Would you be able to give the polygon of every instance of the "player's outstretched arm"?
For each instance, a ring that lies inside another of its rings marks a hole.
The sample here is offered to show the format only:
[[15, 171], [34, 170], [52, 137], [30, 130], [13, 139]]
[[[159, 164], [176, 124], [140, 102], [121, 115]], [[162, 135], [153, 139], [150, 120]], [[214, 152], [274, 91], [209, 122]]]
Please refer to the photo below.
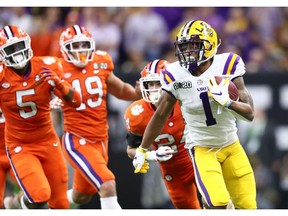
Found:
[[144, 164], [145, 161], [147, 157], [147, 153], [148, 149], [155, 139], [161, 132], [168, 117], [171, 113], [176, 102], [176, 99], [174, 98], [169, 94], [164, 91], [163, 91], [159, 100], [158, 105], [159, 105], [153, 116], [149, 122], [145, 130], [141, 144], [136, 150], [136, 154], [133, 161], [133, 164], [135, 168], [135, 173], [139, 172]]
[[135, 87], [135, 88], [131, 85], [128, 83], [126, 83], [124, 82], [112, 73], [111, 73], [108, 78], [107, 80], [108, 92], [110, 93], [119, 99], [131, 101], [137, 100], [142, 98], [141, 89], [140, 91], [139, 81], [136, 82]]

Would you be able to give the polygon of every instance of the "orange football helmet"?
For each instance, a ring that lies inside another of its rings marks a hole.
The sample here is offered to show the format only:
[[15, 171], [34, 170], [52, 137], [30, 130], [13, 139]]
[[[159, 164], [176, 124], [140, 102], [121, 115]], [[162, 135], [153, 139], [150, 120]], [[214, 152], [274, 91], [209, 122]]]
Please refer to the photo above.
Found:
[[163, 70], [168, 63], [166, 60], [161, 60], [157, 59], [157, 60], [150, 61], [144, 68], [141, 72], [141, 77], [139, 80], [140, 84], [140, 88], [142, 95], [143, 99], [146, 101], [154, 104], [157, 103], [160, 97], [161, 91], [161, 87], [162, 86], [149, 89], [148, 84], [150, 82], [159, 82], [160, 85], [160, 76], [161, 70]]
[[31, 48], [31, 41], [30, 37], [25, 31], [21, 29], [16, 26], [11, 25], [7, 25], [0, 30], [0, 58], [6, 66], [11, 67], [18, 69], [25, 67], [27, 63], [31, 58], [33, 56], [33, 52]]
[[81, 68], [86, 66], [93, 58], [95, 49], [95, 42], [92, 37], [92, 34], [85, 28], [81, 26], [77, 25], [73, 25], [61, 33], [60, 40], [61, 51], [65, 60], [72, 63], [76, 66]]

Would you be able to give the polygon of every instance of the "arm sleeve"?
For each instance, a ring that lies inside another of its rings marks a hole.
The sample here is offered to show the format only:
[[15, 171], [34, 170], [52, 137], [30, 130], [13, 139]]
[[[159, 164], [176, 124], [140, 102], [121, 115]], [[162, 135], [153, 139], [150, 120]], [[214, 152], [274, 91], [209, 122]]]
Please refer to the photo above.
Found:
[[136, 148], [140, 146], [142, 140], [142, 136], [139, 136], [132, 133], [128, 132], [126, 136], [126, 144], [131, 147], [134, 148]]

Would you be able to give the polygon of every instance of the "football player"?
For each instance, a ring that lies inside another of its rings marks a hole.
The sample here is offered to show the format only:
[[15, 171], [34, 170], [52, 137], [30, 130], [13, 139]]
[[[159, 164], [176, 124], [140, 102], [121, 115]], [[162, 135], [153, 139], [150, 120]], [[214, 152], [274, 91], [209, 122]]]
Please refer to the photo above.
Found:
[[[203, 200], [205, 208], [214, 208], [243, 209], [256, 209], [256, 189], [253, 171], [246, 154], [239, 141], [237, 133], [236, 116], [251, 122], [254, 117], [253, 100], [244, 83], [245, 66], [241, 57], [234, 53], [216, 54], [220, 41], [215, 30], [207, 23], [201, 20], [192, 20], [183, 25], [176, 37], [175, 46], [179, 61], [169, 64], [161, 75], [162, 93], [158, 103], [158, 107], [153, 117], [146, 128], [141, 144], [137, 149], [133, 162], [136, 173], [140, 171], [147, 157], [147, 150], [150, 145], [160, 133], [178, 100], [187, 126], [186, 147], [193, 162], [197, 186]], [[224, 76], [234, 82], [239, 92], [239, 101], [233, 101], [229, 98], [227, 82], [215, 84], [214, 76]], [[218, 105], [223, 111], [218, 112]], [[211, 79], [214, 85], [209, 85]]]
[[62, 79], [63, 73], [61, 65], [57, 58], [49, 57], [41, 57], [33, 56], [30, 37], [24, 30], [12, 25], [7, 25], [0, 30], [0, 54], [3, 64], [0, 69], [0, 105], [5, 118], [5, 139], [7, 155], [19, 185], [24, 193], [21, 199], [21, 206], [23, 209], [32, 208], [46, 208], [46, 202], [49, 208], [58, 209], [65, 209], [69, 208], [69, 203], [66, 192], [68, 188], [68, 170], [61, 148], [60, 141], [53, 128], [50, 113], [50, 108], [49, 103], [52, 95], [54, 94], [61, 98], [65, 104], [74, 107], [78, 107], [81, 103], [80, 94], [71, 87], [72, 86]]
[[[193, 166], [185, 148], [185, 136], [184, 132], [185, 128], [185, 123], [182, 116], [179, 103], [176, 103], [159, 136], [154, 140], [153, 145], [154, 150], [147, 151], [147, 155], [146, 160], [159, 161], [160, 168], [168, 193], [175, 208], [180, 209], [200, 209], [200, 206], [197, 195], [197, 191], [193, 169]], [[143, 98], [131, 104], [127, 109], [124, 117], [126, 124], [127, 134], [126, 138], [127, 144], [127, 153], [129, 157], [133, 159], [135, 155], [136, 149], [140, 144], [146, 127], [149, 121], [157, 108], [158, 101], [161, 93], [160, 72], [164, 68], [168, 61], [158, 59], [148, 63], [141, 72], [140, 87]], [[140, 172], [146, 173], [149, 165], [147, 162], [146, 164]]]
[[90, 32], [84, 26], [74, 25], [67, 28], [61, 35], [60, 39], [61, 51], [63, 55], [62, 63], [64, 70], [64, 79], [79, 91], [82, 99], [81, 106], [77, 108], [69, 107], [64, 105], [62, 108], [64, 119], [64, 132], [62, 140], [64, 154], [74, 169], [73, 188], [68, 191], [68, 197], [71, 203], [81, 204], [88, 203], [94, 194], [99, 193], [101, 206], [102, 209], [120, 209], [117, 196], [116, 189], [115, 176], [108, 167], [108, 131], [107, 108], [107, 94], [110, 93], [120, 99], [132, 101], [141, 98], [141, 93], [138, 82], [136, 89], [113, 74], [114, 66], [111, 56], [105, 51], [95, 50], [95, 43]]

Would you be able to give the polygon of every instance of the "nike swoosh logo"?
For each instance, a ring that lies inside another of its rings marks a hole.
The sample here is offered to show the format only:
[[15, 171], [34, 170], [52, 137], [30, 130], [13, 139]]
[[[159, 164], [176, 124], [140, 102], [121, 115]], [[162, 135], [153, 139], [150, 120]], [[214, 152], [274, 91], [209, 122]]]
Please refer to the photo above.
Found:
[[222, 95], [222, 91], [218, 92], [220, 93], [212, 93], [212, 94], [216, 95], [220, 95], [218, 96]]

